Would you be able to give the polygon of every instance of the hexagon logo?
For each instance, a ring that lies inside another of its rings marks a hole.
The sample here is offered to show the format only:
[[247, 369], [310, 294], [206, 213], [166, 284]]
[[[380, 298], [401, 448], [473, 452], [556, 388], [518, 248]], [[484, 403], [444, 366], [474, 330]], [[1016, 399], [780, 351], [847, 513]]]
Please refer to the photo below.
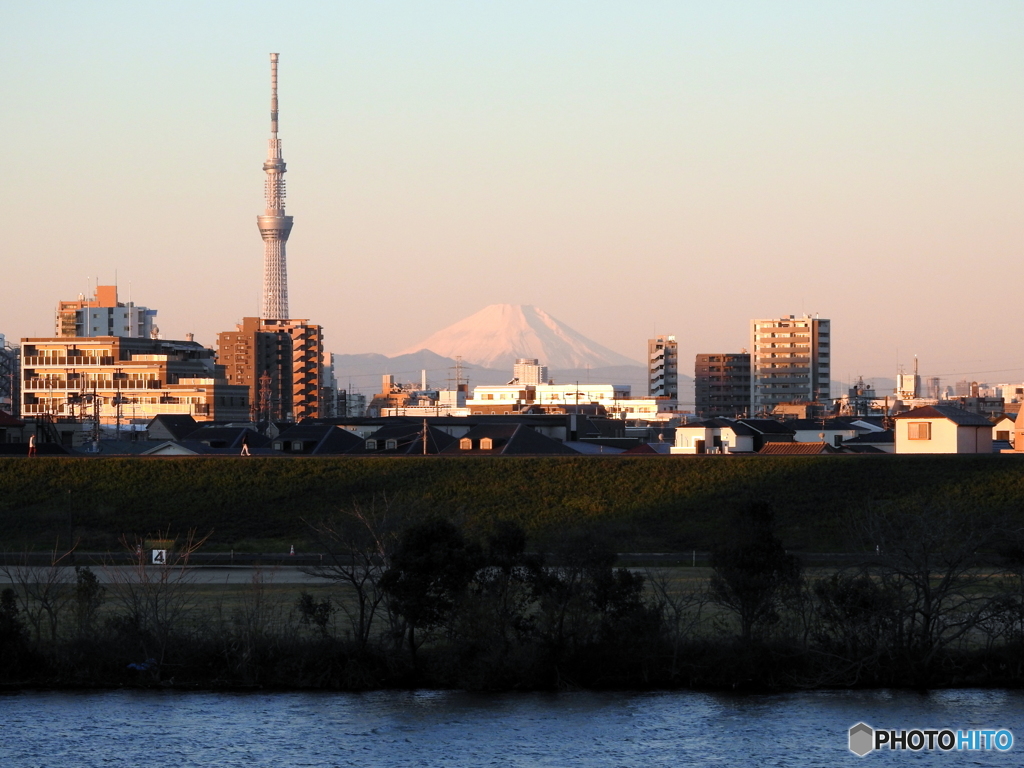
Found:
[[848, 745], [851, 752], [861, 757], [866, 755], [873, 750], [874, 734], [873, 728], [865, 723], [860, 722], [849, 729], [849, 740]]

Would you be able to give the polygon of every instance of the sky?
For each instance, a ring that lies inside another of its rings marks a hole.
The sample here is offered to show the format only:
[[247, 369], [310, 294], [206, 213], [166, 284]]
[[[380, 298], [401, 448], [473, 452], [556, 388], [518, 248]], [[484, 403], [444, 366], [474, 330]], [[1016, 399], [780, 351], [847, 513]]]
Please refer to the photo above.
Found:
[[0, 332], [9, 338], [52, 335], [55, 304], [116, 280], [123, 298], [156, 309], [162, 335], [214, 344], [219, 332], [258, 312], [263, 248], [258, 232], [269, 124], [269, 52], [280, 52], [281, 139], [288, 168], [288, 213], [296, 218], [288, 246], [290, 314], [322, 324], [328, 352], [392, 354], [492, 303], [532, 304], [601, 344], [640, 361], [652, 334], [676, 334], [682, 356], [748, 347], [750, 319], [806, 313], [832, 319], [834, 379], [893, 375], [918, 355], [922, 375], [993, 382], [1024, 381], [1016, 294], [1024, 237], [1024, 3], [887, 0], [883, 2], [476, 1], [310, 2], [55, 2], [0, 5], [0, 116], [5, 184], [0, 185], [0, 219], [8, 233], [0, 250]]

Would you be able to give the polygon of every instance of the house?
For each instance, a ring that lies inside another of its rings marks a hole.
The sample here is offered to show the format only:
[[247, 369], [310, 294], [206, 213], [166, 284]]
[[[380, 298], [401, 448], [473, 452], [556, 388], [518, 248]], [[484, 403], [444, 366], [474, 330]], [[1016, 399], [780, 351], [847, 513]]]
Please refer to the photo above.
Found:
[[634, 447], [622, 452], [624, 455], [633, 456], [647, 456], [670, 455], [671, 450], [674, 446], [668, 443], [643, 443]]
[[472, 429], [459, 439], [440, 451], [442, 455], [450, 456], [513, 455], [578, 455], [578, 452], [557, 441], [543, 435], [523, 424], [482, 424]]
[[[348, 453], [355, 455], [436, 455], [457, 440], [454, 437], [435, 427], [429, 426], [420, 426], [410, 423], [383, 426], [364, 439]], [[426, 448], [424, 451], [424, 435], [426, 439]]]
[[335, 455], [347, 453], [363, 444], [363, 439], [348, 430], [332, 425], [309, 423], [303, 423], [284, 430], [271, 442], [273, 450], [293, 455]]
[[24, 433], [26, 422], [15, 417], [3, 411], [0, 411], [0, 444], [12, 442], [20, 443], [25, 441]]
[[146, 429], [148, 440], [169, 441], [175, 441], [185, 439], [191, 433], [196, 431], [199, 426], [198, 422], [189, 414], [159, 414], [148, 423]]
[[754, 431], [753, 451], [759, 451], [767, 442], [794, 442], [795, 432], [786, 423], [771, 419], [747, 418], [738, 421]]
[[992, 423], [986, 418], [954, 406], [942, 405], [930, 405], [916, 408], [895, 416], [895, 450], [896, 454], [933, 453], [992, 453]]
[[713, 418], [707, 420], [678, 426], [675, 431], [675, 441], [670, 450], [670, 454], [739, 453], [754, 453], [757, 433], [741, 421], [736, 421], [724, 418]]
[[895, 438], [893, 430], [884, 430], [882, 431], [862, 433], [856, 437], [843, 441], [842, 446], [844, 452], [855, 453], [895, 453]]
[[1010, 451], [1014, 450], [1014, 435], [1016, 414], [1012, 416], [1004, 413], [1000, 417], [996, 418], [993, 424], [993, 442], [994, 450], [1001, 451]]
[[204, 426], [188, 434], [186, 438], [179, 440], [170, 440], [162, 442], [149, 449], [142, 451], [141, 455], [151, 456], [242, 455], [244, 443], [250, 454], [271, 454], [268, 438], [250, 427]]
[[784, 424], [794, 431], [794, 441], [800, 443], [813, 443], [823, 441], [834, 447], [838, 447], [846, 441], [858, 437], [859, 431], [851, 422], [835, 419], [789, 419]]

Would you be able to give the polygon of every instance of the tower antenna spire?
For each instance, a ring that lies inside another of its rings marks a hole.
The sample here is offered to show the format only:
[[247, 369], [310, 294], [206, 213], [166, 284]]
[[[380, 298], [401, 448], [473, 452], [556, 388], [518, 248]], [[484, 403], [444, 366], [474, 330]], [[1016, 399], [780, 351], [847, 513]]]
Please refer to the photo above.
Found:
[[266, 174], [265, 189], [266, 208], [263, 215], [258, 216], [258, 226], [264, 242], [264, 281], [261, 314], [264, 319], [287, 319], [289, 315], [287, 285], [286, 245], [293, 223], [293, 217], [285, 215], [285, 179], [286, 165], [283, 160], [281, 142], [278, 136], [278, 53], [271, 53], [271, 137], [269, 141], [268, 156], [263, 168]]
[[271, 66], [271, 133], [273, 138], [277, 139], [278, 129], [278, 117], [279, 113], [278, 106], [278, 78], [277, 73], [279, 54], [277, 53], [270, 54]]

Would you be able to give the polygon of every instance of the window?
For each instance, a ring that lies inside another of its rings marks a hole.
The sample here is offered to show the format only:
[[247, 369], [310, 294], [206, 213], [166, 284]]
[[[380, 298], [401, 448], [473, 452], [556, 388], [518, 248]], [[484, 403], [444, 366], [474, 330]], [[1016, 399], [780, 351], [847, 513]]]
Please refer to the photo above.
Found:
[[996, 439], [1000, 441], [1010, 441], [1010, 432], [1007, 430], [996, 430]]
[[931, 436], [931, 422], [908, 422], [908, 439], [913, 440], [930, 440]]
[[493, 450], [493, 442], [491, 438], [487, 437], [480, 439], [480, 450]]
[[397, 439], [388, 439], [385, 446], [387, 450], [396, 450], [398, 446], [397, 445]]
[[460, 450], [472, 450], [472, 439], [468, 438], [461, 438], [460, 441]]
[[365, 444], [366, 450], [377, 450], [377, 441], [373, 439], [368, 439]]

